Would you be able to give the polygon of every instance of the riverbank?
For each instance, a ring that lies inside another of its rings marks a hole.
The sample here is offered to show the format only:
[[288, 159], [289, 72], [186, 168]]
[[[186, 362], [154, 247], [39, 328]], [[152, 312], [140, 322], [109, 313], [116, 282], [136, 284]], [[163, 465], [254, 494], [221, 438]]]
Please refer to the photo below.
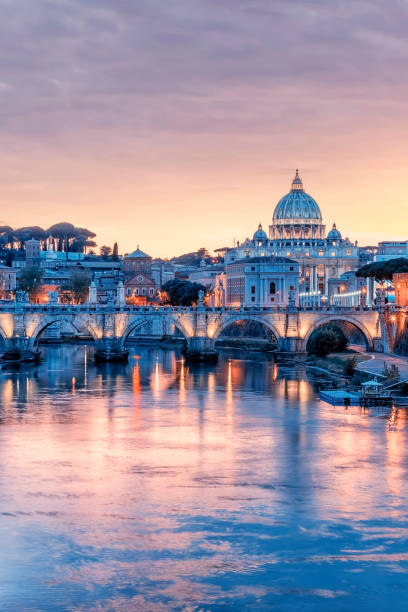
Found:
[[[334, 353], [330, 354], [325, 357], [319, 357], [312, 355], [308, 356], [305, 361], [306, 366], [312, 367], [316, 367], [320, 369], [336, 375], [345, 376], [353, 374], [352, 367], [350, 362], [354, 362], [354, 369], [359, 369], [360, 364], [371, 359], [370, 356], [365, 353], [359, 352], [352, 349], [346, 349], [348, 350], [338, 353]], [[350, 368], [349, 373], [347, 370], [349, 366]]]
[[220, 349], [239, 349], [248, 351], [269, 352], [276, 352], [277, 348], [276, 344], [271, 343], [268, 339], [256, 338], [230, 337], [225, 337], [216, 341], [216, 347]]

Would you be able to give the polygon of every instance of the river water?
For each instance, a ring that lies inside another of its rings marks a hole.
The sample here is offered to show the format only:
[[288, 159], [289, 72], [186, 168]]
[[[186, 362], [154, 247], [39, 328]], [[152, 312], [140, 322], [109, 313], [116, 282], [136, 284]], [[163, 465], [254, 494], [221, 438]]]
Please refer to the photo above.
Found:
[[38, 366], [0, 372], [0, 611], [121, 611], [203, 610], [355, 611], [408, 610], [408, 518], [407, 431], [405, 411], [332, 407], [318, 399], [318, 385], [331, 386], [330, 380], [299, 367], [281, 366], [254, 354], [224, 354], [216, 367], [187, 368], [177, 351], [132, 347], [128, 365], [95, 367], [92, 362], [92, 349], [84, 344], [43, 347], [44, 359]]

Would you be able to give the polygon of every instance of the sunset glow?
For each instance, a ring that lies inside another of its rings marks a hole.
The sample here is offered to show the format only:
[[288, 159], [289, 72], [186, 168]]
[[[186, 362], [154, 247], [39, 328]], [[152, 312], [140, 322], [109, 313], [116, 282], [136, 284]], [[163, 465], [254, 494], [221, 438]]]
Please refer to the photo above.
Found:
[[405, 215], [405, 170], [407, 149], [406, 82], [403, 76], [407, 59], [406, 10], [403, 4], [377, 2], [327, 3], [316, 0], [306, 3], [292, 2], [198, 1], [114, 3], [103, 1], [56, 3], [2, 2], [0, 99], [2, 107], [0, 177], [2, 188], [1, 222], [14, 226], [36, 224], [46, 227], [62, 219], [94, 229], [99, 244], [118, 242], [121, 252], [129, 252], [138, 242], [154, 256], [168, 257], [204, 246], [212, 250], [252, 234], [260, 220], [267, 227], [277, 200], [288, 191], [295, 167], [300, 167], [306, 190], [318, 200], [327, 226], [335, 221], [345, 235], [368, 245], [381, 239], [407, 238], [400, 217]]

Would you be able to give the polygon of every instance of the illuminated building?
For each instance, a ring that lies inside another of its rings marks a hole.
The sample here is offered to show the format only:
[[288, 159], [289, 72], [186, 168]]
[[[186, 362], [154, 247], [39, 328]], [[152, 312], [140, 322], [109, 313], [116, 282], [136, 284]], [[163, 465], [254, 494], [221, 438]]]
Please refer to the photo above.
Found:
[[319, 206], [312, 196], [305, 192], [297, 170], [289, 193], [281, 198], [275, 208], [268, 236], [260, 223], [251, 240], [247, 238], [244, 242], [229, 250], [224, 257], [227, 265], [247, 257], [286, 257], [299, 263], [300, 289], [301, 293], [307, 293], [328, 298], [329, 278], [339, 279], [344, 273], [358, 269], [360, 265], [360, 250], [356, 243], [352, 243], [348, 238], [344, 239], [334, 223], [327, 235]]

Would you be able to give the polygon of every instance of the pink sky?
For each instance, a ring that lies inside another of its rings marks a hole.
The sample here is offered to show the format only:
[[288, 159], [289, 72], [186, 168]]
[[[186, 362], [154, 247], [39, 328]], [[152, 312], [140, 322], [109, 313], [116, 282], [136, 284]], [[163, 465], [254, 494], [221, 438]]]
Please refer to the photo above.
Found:
[[179, 0], [169, 3], [158, 0], [80, 1], [61, 3], [4, 0], [0, 28], [0, 137], [1, 224], [48, 226], [58, 221], [69, 221], [96, 231], [98, 245], [118, 243], [121, 253], [139, 246], [154, 256], [169, 257], [204, 246], [211, 250], [253, 234], [260, 220], [265, 228], [270, 224], [275, 204], [289, 189], [295, 167], [299, 167], [306, 190], [319, 202], [327, 227], [335, 220], [343, 235], [367, 245], [382, 239], [408, 239], [406, 191], [408, 62], [407, 9], [398, 0], [344, 3], [256, 0]]

